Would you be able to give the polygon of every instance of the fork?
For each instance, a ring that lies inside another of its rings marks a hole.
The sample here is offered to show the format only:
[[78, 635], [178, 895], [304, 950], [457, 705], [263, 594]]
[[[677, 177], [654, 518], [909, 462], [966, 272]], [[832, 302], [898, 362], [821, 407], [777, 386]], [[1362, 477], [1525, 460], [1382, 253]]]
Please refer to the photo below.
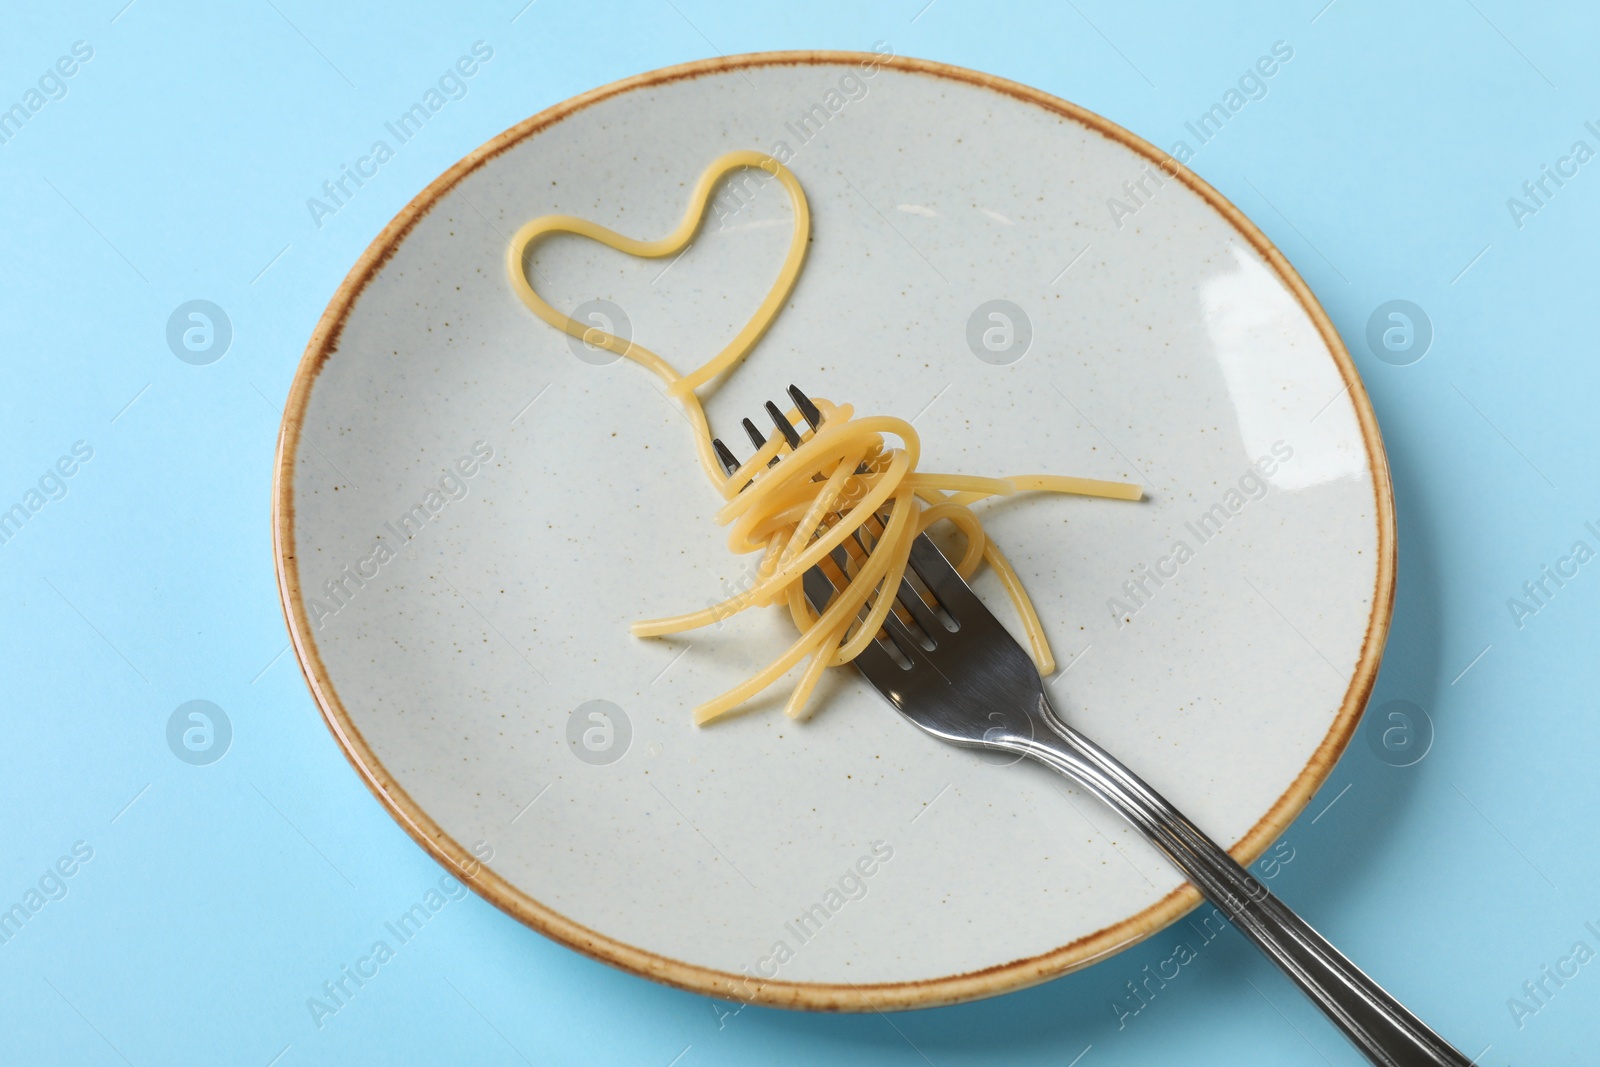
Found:
[[[1174, 806], [1094, 741], [1065, 722], [1052, 706], [1033, 660], [979, 599], [925, 532], [914, 539], [906, 576], [879, 633], [853, 662], [871, 685], [909, 722], [946, 743], [1033, 758], [1099, 798], [1142, 833], [1336, 1024], [1372, 1063], [1388, 1067], [1473, 1067], [1470, 1061], [1344, 956]], [[818, 566], [803, 575], [804, 594], [821, 614], [840, 587]], [[793, 384], [787, 392], [814, 433], [821, 426], [821, 411]], [[771, 401], [765, 410], [792, 449], [800, 446], [803, 436]], [[713, 441], [715, 454], [731, 476], [741, 464], [720, 439]], [[766, 439], [750, 419], [742, 426], [758, 450]], [[851, 573], [843, 545], [834, 551], [840, 574]], [[871, 547], [858, 539], [855, 548], [865, 554]]]

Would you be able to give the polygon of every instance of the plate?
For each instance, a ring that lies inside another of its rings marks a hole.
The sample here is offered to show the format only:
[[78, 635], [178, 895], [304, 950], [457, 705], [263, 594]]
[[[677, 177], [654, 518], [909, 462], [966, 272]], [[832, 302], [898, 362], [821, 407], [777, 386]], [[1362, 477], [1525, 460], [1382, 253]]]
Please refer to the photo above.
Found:
[[[1259, 858], [1309, 800], [1350, 738], [1373, 682], [1390, 615], [1396, 544], [1388, 473], [1370, 404], [1340, 339], [1305, 285], [1254, 225], [1205, 183], [1130, 133], [1069, 103], [987, 75], [886, 54], [778, 53], [696, 62], [609, 85], [539, 114], [477, 149], [419, 194], [365, 252], [331, 301], [294, 379], [279, 443], [273, 521], [280, 588], [295, 650], [333, 734], [367, 784], [415, 840], [497, 907], [560, 942], [642, 976], [726, 999], [826, 1011], [930, 1006], [997, 994], [1087, 965], [1162, 929], [1200, 901], [1171, 865], [1101, 806], [1048, 772], [941, 745], [902, 721], [852, 671], [830, 671], [810, 721], [785, 719], [779, 691], [736, 718], [697, 729], [690, 708], [753, 672], [794, 638], [785, 615], [756, 611], [674, 639], [633, 639], [630, 621], [705, 607], [749, 582], [754, 558], [730, 555], [684, 419], [647, 370], [553, 330], [517, 301], [503, 271], [508, 237], [533, 216], [568, 212], [646, 239], [672, 230], [703, 167], [733, 148], [772, 152], [799, 177], [814, 213], [809, 257], [790, 299], [755, 352], [706, 402], [714, 429], [726, 436], [787, 385], [915, 421], [927, 469], [986, 474], [1049, 472], [1143, 483], [1144, 503], [1032, 495], [989, 505], [984, 519], [1030, 589], [1061, 663], [1048, 685], [1063, 715], [1129, 763], [1246, 863]], [[689, 369], [722, 347], [758, 305], [782, 260], [791, 215], [782, 188], [747, 170], [720, 189], [699, 237], [677, 259], [638, 261], [575, 237], [554, 238], [534, 255], [543, 296]], [[1012, 624], [998, 581], [984, 572], [976, 588]]]

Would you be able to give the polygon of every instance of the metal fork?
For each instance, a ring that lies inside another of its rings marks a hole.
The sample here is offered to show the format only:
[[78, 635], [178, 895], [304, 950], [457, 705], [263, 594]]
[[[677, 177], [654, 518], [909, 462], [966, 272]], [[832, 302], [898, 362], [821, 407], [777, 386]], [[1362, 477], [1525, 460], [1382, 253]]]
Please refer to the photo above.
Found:
[[[1390, 1067], [1473, 1067], [1471, 1062], [1352, 963], [1169, 802], [1104, 749], [1062, 720], [1051, 705], [1035, 663], [975, 594], [925, 533], [914, 540], [907, 574], [883, 629], [854, 662], [873, 687], [911, 723], [944, 742], [1035, 759], [1098, 797], [1156, 845], [1219, 910], [1320, 1007], [1372, 1063]], [[834, 581], [818, 567], [803, 575], [806, 597], [820, 614], [837, 591]], [[804, 393], [791, 384], [788, 395], [815, 432], [822, 414]], [[765, 409], [792, 449], [802, 444], [802, 436], [773, 403]], [[732, 452], [718, 439], [713, 448], [730, 475], [740, 466]], [[743, 425], [758, 449], [766, 440], [748, 418]], [[834, 551], [841, 573], [848, 573], [843, 548]], [[857, 542], [856, 551], [870, 552], [870, 544]]]

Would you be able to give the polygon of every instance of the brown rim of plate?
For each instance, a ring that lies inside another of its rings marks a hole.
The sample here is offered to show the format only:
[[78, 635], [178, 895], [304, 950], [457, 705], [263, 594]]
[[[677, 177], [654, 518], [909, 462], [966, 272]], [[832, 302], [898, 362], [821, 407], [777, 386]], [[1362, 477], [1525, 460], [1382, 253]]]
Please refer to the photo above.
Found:
[[[320, 659], [301, 597], [294, 543], [293, 441], [297, 439], [313, 386], [357, 298], [418, 220], [458, 181], [501, 152], [584, 108], [622, 93], [729, 70], [780, 65], [848, 65], [864, 63], [943, 78], [997, 91], [1077, 122], [1160, 165], [1172, 158], [1127, 130], [1083, 108], [1009, 80], [932, 61], [855, 52], [806, 50], [751, 54], [695, 61], [630, 77], [568, 99], [508, 129], [457, 162], [418, 194], [379, 234], [344, 279], [313, 332], [290, 389], [276, 453], [273, 492], [273, 538], [278, 585], [293, 646], [312, 693], [332, 733], [364, 782], [414, 840], [489, 902], [540, 933], [593, 958], [654, 981], [713, 997], [780, 1008], [841, 1012], [934, 1007], [982, 998], [1033, 985], [1081, 968], [1139, 942], [1175, 922], [1202, 902], [1202, 896], [1187, 882], [1138, 914], [1043, 954], [942, 978], [861, 985], [765, 980], [682, 962], [621, 942], [575, 922], [534, 899], [486, 867], [431, 819], [386, 771], [346, 711]], [[1378, 546], [1374, 598], [1361, 654], [1336, 719], [1302, 771], [1268, 811], [1229, 851], [1242, 865], [1252, 863], [1294, 820], [1324, 781], [1354, 733], [1374, 683], [1390, 621], [1396, 569], [1396, 535], [1388, 464], [1370, 401], [1340, 336], [1305, 283], [1271, 242], [1242, 212], [1186, 167], [1171, 160], [1177, 177], [1227, 219], [1278, 274], [1316, 325], [1347, 386], [1359, 420], [1374, 485]]]

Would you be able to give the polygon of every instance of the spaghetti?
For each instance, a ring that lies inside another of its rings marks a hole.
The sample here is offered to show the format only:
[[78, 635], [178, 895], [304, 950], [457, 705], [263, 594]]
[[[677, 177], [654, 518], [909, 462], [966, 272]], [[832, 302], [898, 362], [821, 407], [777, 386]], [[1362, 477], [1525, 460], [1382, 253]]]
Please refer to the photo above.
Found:
[[[730, 475], [721, 468], [697, 388], [736, 367], [766, 331], [796, 283], [809, 239], [811, 214], [804, 192], [793, 173], [772, 157], [753, 151], [733, 151], [714, 160], [699, 177], [678, 228], [654, 242], [631, 239], [589, 220], [563, 215], [541, 216], [521, 226], [510, 243], [506, 261], [514, 292], [540, 319], [575, 337], [638, 362], [659, 375], [691, 421], [701, 465], [726, 500], [715, 521], [730, 526], [729, 549], [737, 553], [763, 552], [753, 587], [702, 611], [632, 624], [637, 636], [656, 636], [696, 629], [755, 606], [785, 604], [801, 636], [759, 673], [695, 709], [695, 721], [702, 724], [728, 714], [807, 660], [784, 711], [800, 718], [826, 667], [848, 664], [877, 636], [899, 589], [914, 538], [936, 522], [947, 521], [959, 528], [967, 543], [955, 569], [967, 580], [984, 561], [995, 570], [1017, 610], [1041, 674], [1052, 674], [1055, 663], [1040, 620], [1013, 567], [985, 532], [971, 504], [995, 496], [1035, 490], [1138, 501], [1143, 495], [1138, 485], [1049, 475], [1026, 475], [1003, 479], [919, 472], [920, 438], [908, 422], [891, 416], [856, 417], [850, 405], [814, 398], [821, 420], [793, 446], [777, 433]], [[569, 317], [540, 298], [527, 278], [528, 254], [540, 239], [557, 232], [584, 236], [626, 254], [652, 259], [675, 255], [689, 243], [701, 224], [712, 190], [724, 174], [756, 166], [784, 186], [794, 217], [791, 241], [776, 280], [751, 319], [719, 353], [686, 375], [643, 346]], [[805, 597], [801, 577], [813, 566], [823, 567], [840, 591], [819, 615]], [[804, 413], [790, 410], [788, 420], [798, 425]], [[835, 561], [843, 548], [846, 567]]]

